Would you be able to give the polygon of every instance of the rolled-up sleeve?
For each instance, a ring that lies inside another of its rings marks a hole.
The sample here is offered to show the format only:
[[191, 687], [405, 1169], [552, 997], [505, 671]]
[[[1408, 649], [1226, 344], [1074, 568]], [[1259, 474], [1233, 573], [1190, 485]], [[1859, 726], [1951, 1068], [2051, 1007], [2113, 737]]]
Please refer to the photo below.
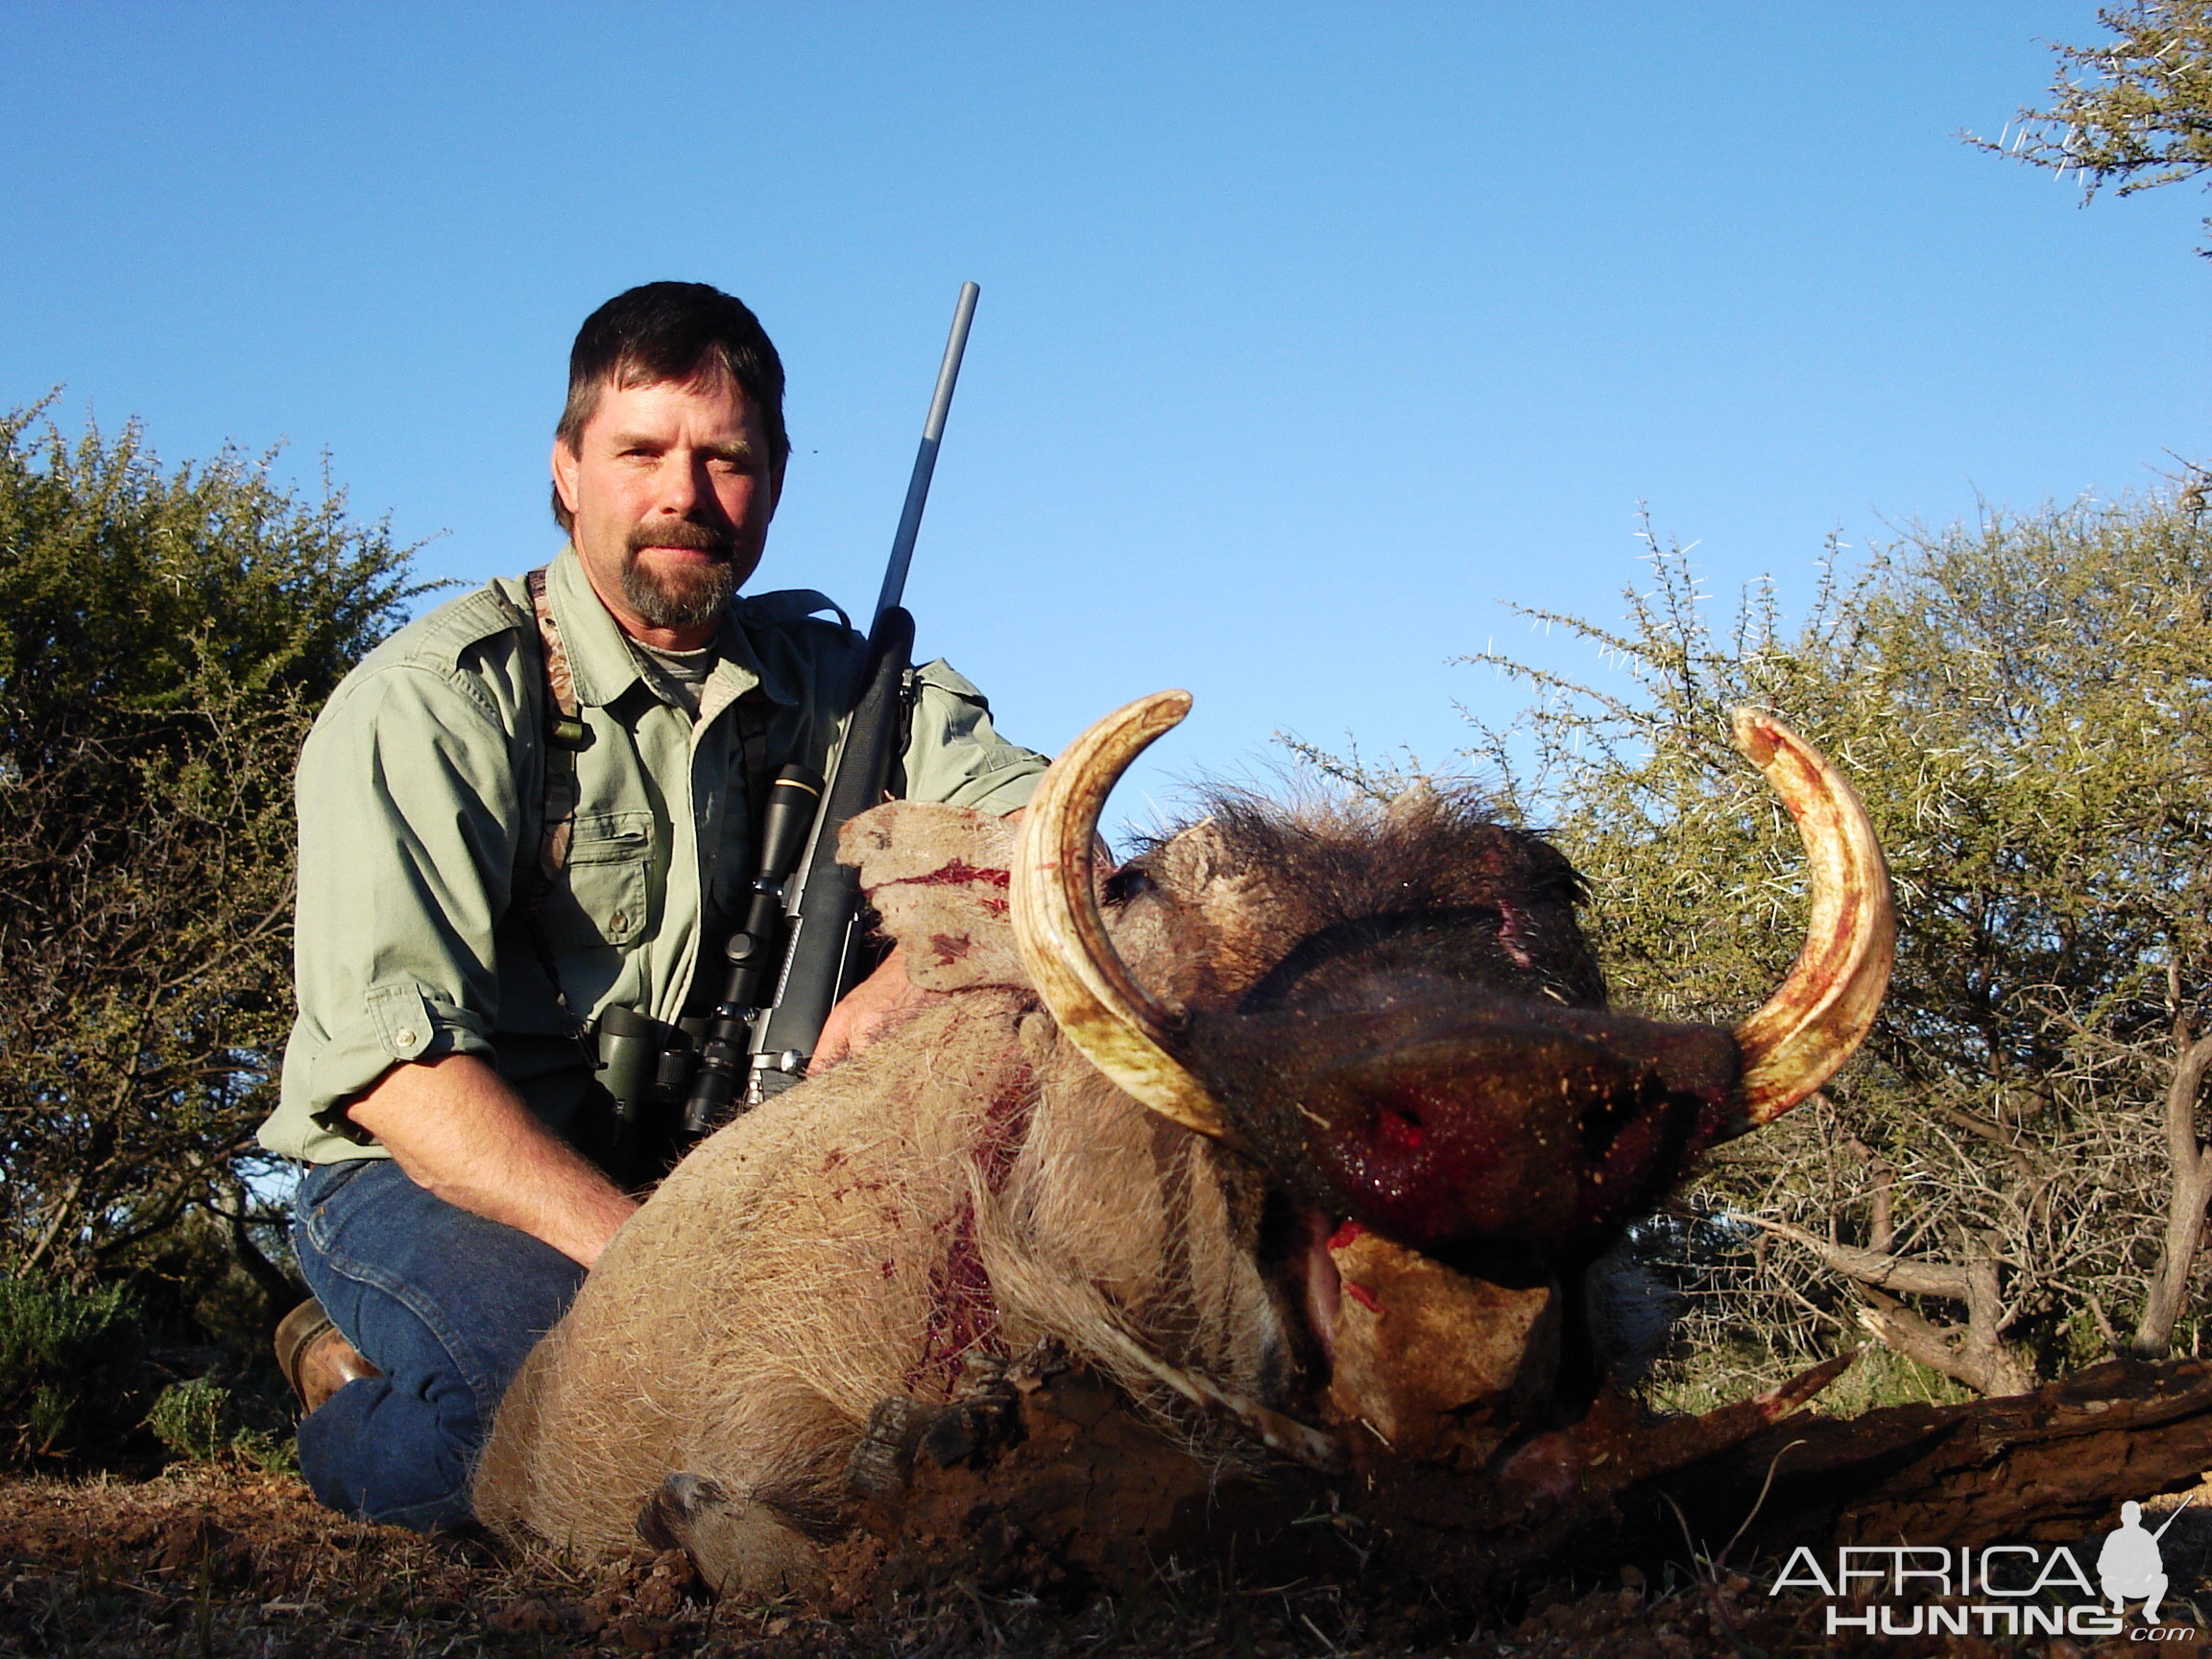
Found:
[[1007, 741], [997, 733], [985, 697], [974, 685], [941, 660], [918, 667], [909, 745], [902, 761], [908, 800], [965, 806], [1004, 815], [1027, 804], [1048, 763], [1045, 756]]
[[281, 1103], [261, 1136], [271, 1149], [309, 1158], [332, 1156], [334, 1137], [358, 1143], [341, 1110], [397, 1063], [468, 1052], [489, 1057], [499, 1010], [493, 934], [512, 894], [521, 825], [515, 747], [495, 716], [459, 677], [401, 662], [349, 685], [325, 710], [303, 748], [296, 784], [300, 835], [295, 968], [300, 1009], [285, 1061]]

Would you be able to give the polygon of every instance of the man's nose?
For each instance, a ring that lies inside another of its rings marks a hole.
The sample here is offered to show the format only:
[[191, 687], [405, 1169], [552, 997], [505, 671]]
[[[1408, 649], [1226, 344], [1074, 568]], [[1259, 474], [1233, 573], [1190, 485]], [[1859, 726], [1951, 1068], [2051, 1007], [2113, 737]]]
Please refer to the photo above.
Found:
[[660, 480], [660, 498], [654, 505], [677, 517], [721, 517], [721, 501], [714, 493], [714, 483], [708, 473], [707, 456], [687, 456], [680, 451], [671, 451], [661, 462]]

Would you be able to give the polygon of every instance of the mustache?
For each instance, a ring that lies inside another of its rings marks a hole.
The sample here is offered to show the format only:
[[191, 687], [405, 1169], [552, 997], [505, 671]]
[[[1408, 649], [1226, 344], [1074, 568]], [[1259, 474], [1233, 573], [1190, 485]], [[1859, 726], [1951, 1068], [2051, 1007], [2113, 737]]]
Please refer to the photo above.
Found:
[[669, 546], [703, 551], [727, 561], [734, 552], [734, 532], [733, 528], [705, 525], [688, 520], [675, 520], [652, 526], [640, 525], [632, 527], [625, 536], [627, 552], [633, 556], [646, 546]]

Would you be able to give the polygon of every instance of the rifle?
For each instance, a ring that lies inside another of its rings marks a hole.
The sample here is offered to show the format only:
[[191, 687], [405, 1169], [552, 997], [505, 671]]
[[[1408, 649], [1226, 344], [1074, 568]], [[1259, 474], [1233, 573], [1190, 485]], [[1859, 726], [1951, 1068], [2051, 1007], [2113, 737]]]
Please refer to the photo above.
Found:
[[[730, 982], [710, 1021], [685, 1106], [684, 1131], [692, 1138], [801, 1080], [832, 1005], [862, 974], [857, 872], [836, 861], [837, 834], [848, 820], [880, 803], [903, 739], [915, 623], [901, 602], [979, 289], [972, 280], [962, 286], [837, 756], [827, 783], [805, 768], [785, 767], [771, 790], [761, 834], [760, 866], [747, 916], [729, 943]], [[776, 933], [787, 941], [773, 996], [763, 996]], [[802, 846], [801, 831], [817, 796], [820, 804]]]

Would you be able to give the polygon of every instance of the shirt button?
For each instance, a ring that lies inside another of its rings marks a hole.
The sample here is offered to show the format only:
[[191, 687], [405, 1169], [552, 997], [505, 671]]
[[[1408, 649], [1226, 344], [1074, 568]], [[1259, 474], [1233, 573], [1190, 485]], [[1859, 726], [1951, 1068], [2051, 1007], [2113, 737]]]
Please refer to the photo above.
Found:
[[413, 1048], [417, 1044], [419, 1036], [412, 1027], [402, 1027], [395, 1032], [395, 1045], [403, 1049]]
[[612, 930], [618, 932], [626, 928], [628, 920], [626, 911], [616, 910], [610, 918], [610, 926]]

